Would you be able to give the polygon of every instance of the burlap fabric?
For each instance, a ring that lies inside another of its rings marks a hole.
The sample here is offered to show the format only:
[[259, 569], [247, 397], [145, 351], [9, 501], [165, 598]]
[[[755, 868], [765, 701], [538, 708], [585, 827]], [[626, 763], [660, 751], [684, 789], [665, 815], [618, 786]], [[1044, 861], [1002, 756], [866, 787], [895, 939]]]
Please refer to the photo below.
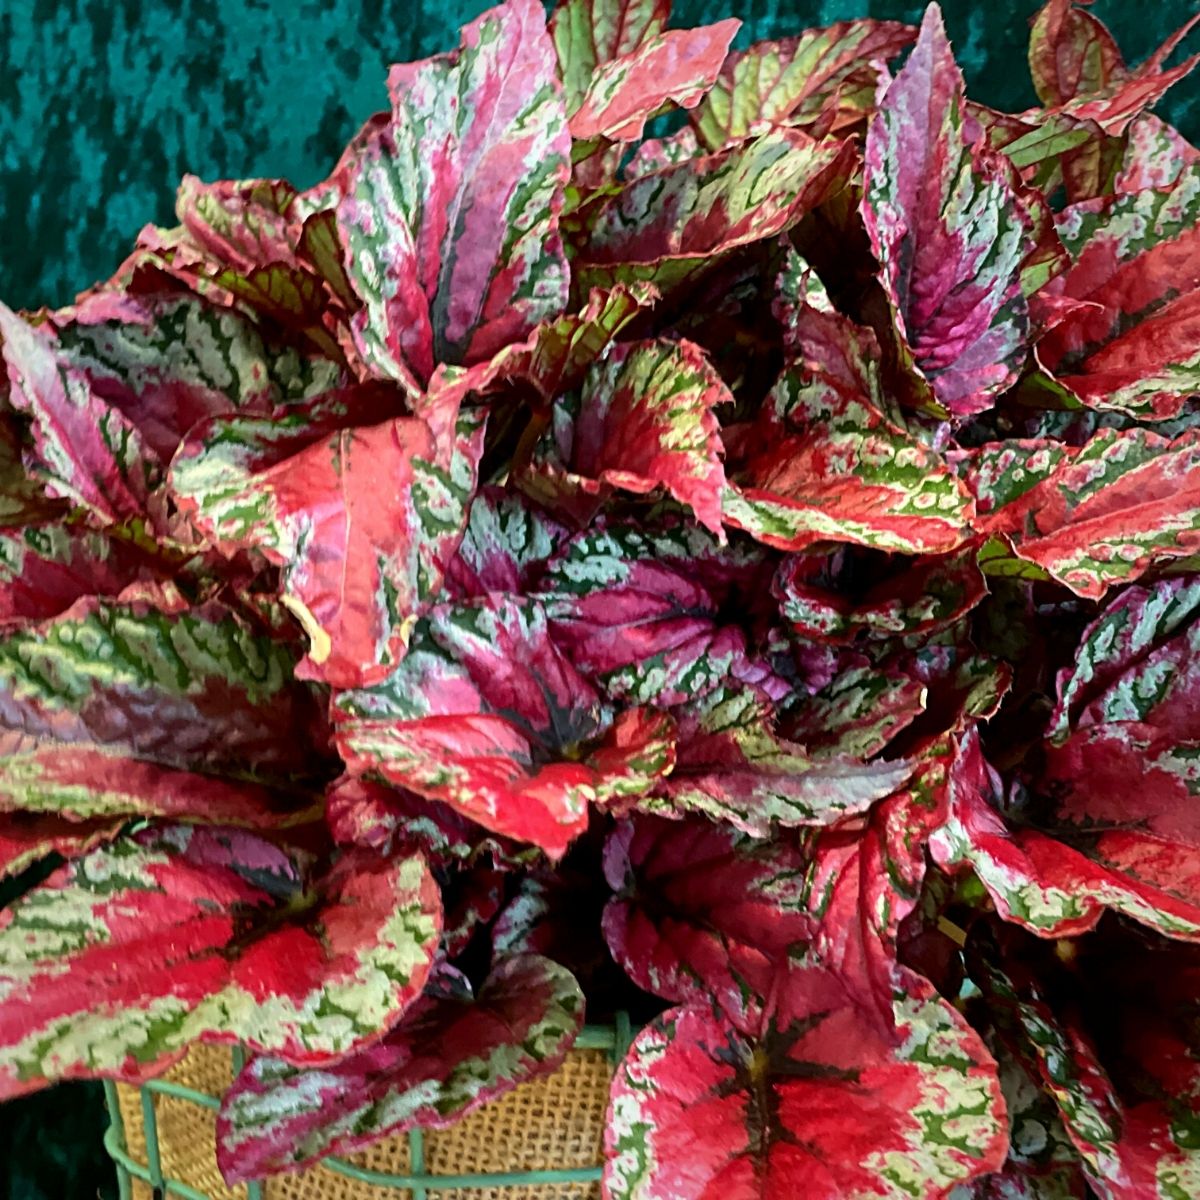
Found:
[[[555, 1074], [525, 1083], [506, 1096], [482, 1108], [447, 1130], [425, 1132], [426, 1171], [431, 1174], [452, 1175], [593, 1167], [602, 1162], [602, 1134], [612, 1067], [605, 1051], [575, 1049]], [[215, 1113], [185, 1100], [154, 1093], [160, 1160], [164, 1178], [184, 1183], [216, 1200], [246, 1200], [246, 1187], [229, 1188], [223, 1183], [215, 1158]], [[263, 1181], [264, 1200], [410, 1200], [410, 1190], [355, 1181], [320, 1165], [304, 1171]], [[163, 1078], [213, 1096], [220, 1096], [233, 1079], [232, 1056], [227, 1047], [197, 1046]], [[599, 1183], [572, 1183], [438, 1190], [430, 1194], [440, 1200], [599, 1200]], [[375, 1171], [402, 1175], [410, 1169], [407, 1137], [402, 1135], [382, 1140], [364, 1151], [342, 1156], [346, 1162]], [[117, 1089], [127, 1151], [136, 1163], [147, 1164], [146, 1141], [139, 1089], [121, 1084]], [[150, 1185], [134, 1179], [133, 1200], [154, 1200]]]

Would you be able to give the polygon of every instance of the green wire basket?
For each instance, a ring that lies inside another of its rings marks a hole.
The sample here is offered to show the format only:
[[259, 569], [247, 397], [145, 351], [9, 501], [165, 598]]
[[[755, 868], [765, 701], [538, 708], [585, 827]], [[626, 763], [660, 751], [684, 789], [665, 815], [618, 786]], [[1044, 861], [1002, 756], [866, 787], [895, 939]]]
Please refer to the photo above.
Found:
[[[628, 1047], [632, 1036], [628, 1017], [620, 1013], [613, 1026], [588, 1026], [581, 1032], [565, 1064], [553, 1075], [529, 1081], [511, 1093], [477, 1110], [449, 1130], [410, 1130], [353, 1155], [328, 1157], [306, 1171], [228, 1188], [218, 1179], [211, 1133], [220, 1104], [219, 1085], [206, 1091], [177, 1081], [189, 1062], [138, 1088], [109, 1081], [104, 1084], [110, 1121], [104, 1144], [116, 1167], [120, 1200], [228, 1200], [357, 1200], [378, 1195], [398, 1200], [397, 1190], [413, 1200], [567, 1200], [598, 1197], [603, 1165], [601, 1141], [608, 1080]], [[446, 1170], [463, 1157], [494, 1156], [554, 1155], [556, 1138], [565, 1158], [590, 1157], [588, 1165], [564, 1166], [551, 1161], [523, 1170]], [[174, 1129], [184, 1130], [192, 1150], [181, 1155], [164, 1139], [158, 1103], [174, 1103]], [[244, 1050], [234, 1046], [226, 1073], [231, 1077], [245, 1062]], [[380, 1169], [380, 1160], [406, 1158], [403, 1170]], [[195, 1115], [179, 1110], [180, 1103], [196, 1107]], [[203, 1047], [210, 1059], [221, 1048]]]

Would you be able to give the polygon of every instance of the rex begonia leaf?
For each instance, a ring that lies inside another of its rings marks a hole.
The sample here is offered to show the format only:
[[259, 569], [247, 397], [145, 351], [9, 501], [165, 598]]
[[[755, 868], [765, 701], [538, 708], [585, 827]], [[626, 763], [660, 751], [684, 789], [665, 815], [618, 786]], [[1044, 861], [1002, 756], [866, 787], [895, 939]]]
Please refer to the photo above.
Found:
[[259, 333], [244, 317], [188, 294], [123, 296], [118, 313], [97, 302], [85, 302], [54, 316], [58, 351], [69, 365], [83, 374], [96, 394], [121, 411], [133, 424], [160, 461], [166, 465], [189, 429], [205, 418], [232, 412], [268, 412], [279, 403], [290, 403], [339, 384], [340, 370], [335, 363], [306, 358], [291, 348], [268, 352]]
[[[310, 422], [304, 410], [266, 417], [221, 417], [194, 430], [171, 465], [171, 490], [199, 530], [224, 552], [255, 548], [283, 568], [284, 602], [298, 616], [312, 643], [299, 674], [345, 688], [378, 681], [403, 655], [406, 622], [432, 604], [466, 519], [484, 435], [484, 415], [464, 410], [453, 425], [454, 404], [441, 404], [429, 420], [403, 416], [342, 429], [338, 392], [321, 398], [328, 410]], [[376, 394], [365, 389], [369, 419], [378, 420]], [[347, 390], [351, 418], [359, 392]], [[381, 396], [385, 412], [390, 398]]]
[[583, 286], [640, 280], [651, 281], [666, 293], [698, 275], [734, 249], [781, 234], [846, 184], [853, 168], [854, 152], [850, 142], [830, 139], [817, 141], [798, 131], [777, 130], [715, 155], [689, 159], [628, 181], [616, 194], [588, 211], [587, 229], [574, 269]]
[[835, 132], [863, 118], [873, 109], [882, 64], [909, 46], [915, 37], [912, 27], [897, 22], [866, 19], [838, 23], [774, 41], [764, 41], [728, 55], [718, 80], [693, 115], [692, 121], [709, 150], [720, 150], [774, 123], [806, 128], [819, 124], [823, 131]]
[[406, 658], [390, 676], [373, 688], [342, 692], [337, 699], [335, 718], [338, 747], [352, 774], [375, 773], [432, 800], [442, 800], [467, 817], [500, 834], [538, 845], [557, 858], [587, 825], [589, 803], [639, 796], [672, 767], [674, 759], [674, 724], [666, 714], [629, 708], [615, 718], [552, 641], [541, 604], [498, 595], [467, 604], [438, 606], [415, 632]]
[[1037, 565], [1078, 595], [1097, 600], [1112, 586], [1138, 579], [1153, 563], [1187, 556], [1200, 547], [1200, 504], [1195, 490], [1200, 484], [1200, 438], [1192, 430], [1172, 439], [1140, 428], [1123, 431], [1102, 429], [1081, 448], [1049, 441], [993, 443], [962, 453], [961, 470], [979, 505], [978, 530], [1005, 535], [1021, 558]]
[[435, 869], [474, 864], [486, 856], [505, 866], [519, 865], [538, 853], [496, 837], [446, 804], [428, 800], [408, 790], [363, 777], [343, 776], [326, 790], [325, 818], [331, 834], [336, 844], [366, 846], [389, 855], [398, 848], [419, 850]]
[[529, 502], [522, 493], [488, 486], [479, 490], [472, 501], [463, 535], [456, 552], [446, 568], [446, 591], [453, 599], [460, 600], [496, 593], [522, 594], [533, 590], [549, 561], [569, 536], [568, 530], [550, 515]]
[[17, 874], [51, 854], [58, 854], [68, 859], [80, 856], [103, 842], [112, 840], [120, 832], [127, 819], [122, 817], [77, 821], [51, 814], [18, 812], [0, 814], [0, 879]]
[[842, 541], [906, 554], [935, 554], [953, 551], [967, 539], [973, 510], [970, 495], [939, 454], [896, 425], [867, 395], [842, 386], [826, 375], [815, 380], [798, 367], [782, 375], [769, 402], [804, 432], [780, 432], [768, 423], [756, 441], [761, 446], [746, 465], [734, 473], [723, 503], [726, 522], [777, 549], [800, 550], [822, 541]]
[[807, 753], [816, 761], [836, 760], [840, 758], [866, 759], [882, 752], [903, 729], [925, 712], [927, 696], [926, 686], [900, 663], [860, 663], [849, 657], [834, 678], [814, 695], [798, 699], [790, 706], [783, 724], [790, 739], [804, 746]]
[[1101, 732], [1111, 722], [1145, 722], [1184, 741], [1197, 732], [1191, 725], [1192, 711], [1190, 693], [1200, 662], [1197, 615], [1200, 610], [1200, 579], [1190, 575], [1142, 586], [1132, 586], [1120, 592], [1082, 632], [1074, 663], [1058, 674], [1058, 701], [1046, 731], [1053, 744], [1061, 744], [1074, 728], [1095, 728]]
[[297, 1063], [321, 1063], [378, 1039], [419, 995], [436, 949], [441, 917], [436, 885], [421, 855], [387, 860], [364, 850], [347, 853], [321, 878], [310, 878], [300, 859], [251, 834], [214, 828], [156, 826], [75, 860], [11, 905], [0, 918], [0, 1094], [17, 1095], [58, 1079], [100, 1076], [136, 1082], [162, 1071], [196, 1039], [241, 1042]]
[[893, 995], [898, 936], [901, 922], [914, 911], [926, 872], [926, 844], [929, 833], [945, 819], [948, 785], [958, 747], [950, 738], [944, 738], [930, 746], [908, 769], [906, 782], [872, 808], [859, 823], [848, 823], [818, 832], [805, 849], [811, 865], [806, 875], [807, 903], [815, 929], [807, 953], [816, 961], [858, 982], [865, 998], [882, 1020], [887, 1018]]
[[1047, 286], [1046, 296], [1057, 303], [1076, 302], [1037, 343], [1038, 362], [1085, 405], [1153, 420], [1172, 418], [1200, 387], [1200, 227], [1200, 164], [1184, 168], [1169, 185], [1071, 205], [1056, 221], [1058, 233], [1072, 259], [1070, 270]]
[[617, 826], [606, 841], [604, 873], [615, 894], [604, 911], [603, 928], [611, 952], [637, 986], [672, 1002], [710, 997], [731, 1017], [761, 1005], [776, 965], [810, 936], [812, 924], [806, 904], [805, 857], [795, 844], [782, 840], [760, 840], [696, 816], [680, 821], [640, 815]]
[[1034, 20], [1029, 49], [1029, 62], [1035, 88], [1045, 105], [1097, 123], [1107, 134], [1124, 134], [1130, 122], [1159, 99], [1200, 62], [1197, 54], [1168, 69], [1163, 65], [1198, 21], [1194, 18], [1170, 36], [1145, 62], [1128, 69], [1111, 34], [1099, 20], [1075, 7], [1069, 0], [1049, 0]]
[[125, 604], [83, 599], [53, 620], [6, 630], [0, 637], [0, 809], [55, 812], [79, 817], [162, 812], [246, 823], [274, 823], [312, 803], [305, 789], [328, 770], [326, 721], [316, 695], [293, 680], [291, 650], [261, 633], [215, 602], [183, 612], [163, 612], [142, 601]]
[[1012, 1053], [1001, 1038], [988, 1036], [985, 1030], [985, 1040], [998, 1063], [1000, 1082], [1009, 1116], [1010, 1132], [1010, 1153], [1002, 1171], [982, 1178], [952, 1194], [951, 1200], [1086, 1200], [1087, 1195], [1081, 1160], [1066, 1132], [1055, 1101], [1043, 1088], [1035, 1068], [1022, 1056]]
[[806, 578], [806, 563], [800, 555], [782, 560], [772, 588], [780, 602], [780, 611], [796, 633], [808, 640], [848, 643], [859, 637], [877, 639], [933, 633], [950, 627], [981, 602], [986, 594], [985, 578], [976, 565], [976, 546], [969, 546], [956, 553], [902, 562], [905, 569], [888, 574], [872, 571], [869, 586], [859, 594], [848, 595]]
[[904, 783], [912, 769], [905, 761], [864, 763], [854, 759], [816, 758], [803, 746], [776, 734], [774, 709], [765, 696], [754, 688], [725, 684], [677, 713], [679, 728], [675, 768], [657, 789], [664, 802], [646, 802], [649, 808], [702, 813], [754, 836], [767, 837], [775, 826], [829, 825], [866, 808]]
[[690, 109], [700, 101], [716, 79], [741, 21], [729, 19], [696, 29], [664, 31], [642, 41], [637, 48], [598, 66], [578, 107], [569, 108], [571, 137], [584, 141], [599, 138], [622, 142], [637, 141], [642, 135], [646, 121], [671, 104]]
[[568, 112], [576, 111], [586, 95], [598, 68], [620, 57], [632, 54], [664, 32], [670, 15], [670, 0], [560, 0], [550, 18], [549, 31], [555, 47]]
[[439, 363], [468, 364], [488, 359], [504, 346], [522, 340], [540, 320], [556, 318], [566, 306], [569, 274], [557, 226], [569, 170], [569, 138], [552, 42], [546, 31], [544, 11], [538, 0], [508, 0], [465, 27], [458, 52], [390, 69], [391, 121], [368, 132], [348, 170], [347, 192], [336, 210], [351, 280], [365, 303], [350, 321], [360, 352], [376, 373], [420, 391]]
[[116, 407], [105, 401], [89, 382], [83, 371], [72, 366], [44, 329], [33, 327], [0, 303], [0, 338], [9, 387], [9, 403], [32, 422], [33, 449], [25, 457], [30, 472], [51, 495], [81, 506], [103, 525], [153, 516], [152, 494], [160, 481], [155, 457], [138, 428]]
[[990, 408], [996, 396], [1016, 381], [1027, 351], [1028, 310], [1020, 279], [1023, 262], [1033, 248], [1028, 220], [1005, 173], [968, 139], [964, 121], [963, 77], [952, 55], [938, 8], [929, 5], [915, 49], [881, 100], [867, 134], [861, 214], [881, 269], [880, 278], [900, 334], [920, 377], [927, 381], [937, 402], [954, 415], [969, 415]]
[[[1161, 832], [1153, 827], [1157, 809], [1163, 808], [1161, 786], [1144, 786], [1136, 776], [1123, 786], [1120, 822], [1112, 825], [1112, 797], [1106, 796], [1103, 775], [1071, 796], [1061, 812], [1053, 800], [1045, 813], [1033, 796], [1006, 812], [998, 803], [999, 781], [979, 750], [977, 736], [972, 733], [955, 771], [947, 820], [929, 839], [933, 860], [950, 871], [970, 866], [987, 890], [999, 915], [1045, 938], [1074, 936], [1092, 929], [1108, 908], [1177, 938], [1200, 939], [1200, 865], [1194, 819], [1181, 830], [1168, 805]], [[1135, 756], [1145, 747], [1132, 747]]]
[[760, 606], [771, 568], [765, 553], [757, 546], [722, 547], [706, 532], [688, 524], [654, 531], [615, 522], [605, 528], [578, 534], [562, 548], [539, 581], [554, 637], [576, 668], [593, 680], [615, 701], [670, 706], [692, 701], [731, 677], [766, 682], [770, 672], [754, 662], [744, 626]]
[[481, 1105], [508, 1092], [526, 1080], [550, 1073], [561, 1063], [583, 1023], [584, 998], [571, 972], [542, 956], [524, 955], [498, 962], [472, 1000], [431, 996], [422, 999], [383, 1040], [328, 1067], [297, 1069], [277, 1059], [260, 1057], [250, 1062], [223, 1099], [217, 1127], [219, 1166], [230, 1184], [300, 1168], [328, 1154], [343, 1154], [410, 1128], [446, 1128]]
[[955, 1186], [1001, 1166], [1008, 1134], [994, 1063], [980, 1039], [926, 981], [899, 968], [891, 1023], [864, 1018], [855, 984], [828, 970], [809, 966], [780, 971], [770, 1007], [754, 1022], [733, 1028], [698, 1001], [668, 1011], [642, 1030], [614, 1079], [606, 1144], [605, 1193], [609, 1200], [714, 1200], [757, 1200], [765, 1196], [802, 1196], [815, 1200], [940, 1200]]
[[1082, 1160], [1091, 1194], [1102, 1200], [1187, 1197], [1200, 1181], [1200, 1162], [1194, 1130], [1200, 1117], [1200, 1068], [1193, 1030], [1195, 989], [1200, 968], [1196, 947], [1179, 945], [1115, 923], [1076, 944], [1056, 963], [1046, 950], [1011, 937], [979, 936], [977, 929], [967, 945], [968, 963], [1002, 1034], [1057, 1105], [1064, 1129]]
[[168, 578], [174, 565], [170, 559], [157, 557], [138, 544], [80, 524], [43, 520], [11, 528], [0, 527], [0, 627], [52, 618], [65, 610], [82, 597], [116, 596], [131, 584]]
[[496, 377], [526, 383], [534, 389], [543, 403], [548, 405], [559, 395], [577, 388], [594, 362], [600, 359], [625, 326], [653, 305], [657, 298], [657, 291], [649, 284], [633, 284], [604, 289], [592, 289], [583, 308], [539, 324], [524, 342], [512, 345], [499, 352], [492, 361]]
[[608, 487], [643, 494], [661, 487], [694, 512], [698, 521], [716, 534], [721, 532], [721, 497], [725, 483], [716, 406], [732, 403], [732, 395], [699, 347], [687, 341], [656, 340], [624, 343], [614, 348], [588, 372], [575, 405], [575, 415], [556, 422], [553, 455], [563, 463], [535, 464], [525, 485], [536, 497], [563, 489], [601, 496]]

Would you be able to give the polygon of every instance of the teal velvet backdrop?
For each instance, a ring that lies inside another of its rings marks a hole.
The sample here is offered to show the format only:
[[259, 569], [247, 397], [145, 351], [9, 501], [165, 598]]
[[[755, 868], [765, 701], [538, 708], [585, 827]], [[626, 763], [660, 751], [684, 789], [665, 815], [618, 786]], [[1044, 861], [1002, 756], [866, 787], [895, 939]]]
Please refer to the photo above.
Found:
[[[14, 306], [60, 305], [117, 265], [143, 222], [170, 223], [175, 182], [187, 171], [203, 177], [284, 176], [303, 186], [322, 178], [361, 121], [383, 104], [386, 66], [453, 47], [458, 26], [488, 6], [488, 0], [0, 0], [0, 298]], [[99, 1088], [72, 1085], [0, 1108], [0, 1196], [20, 1200], [90, 1200], [110, 1193], [111, 1177], [98, 1142], [103, 1126]], [[1039, 0], [942, 0], [948, 26], [973, 97], [1002, 109], [1019, 110], [1034, 100], [1024, 59], [1028, 24]], [[675, 0], [675, 26], [695, 25], [733, 14], [744, 19], [741, 43], [864, 14], [918, 21], [923, 4], [913, 0]], [[1195, 10], [1195, 0], [1098, 0], [1093, 10], [1110, 25], [1131, 60], [1139, 60]], [[1200, 71], [1174, 91], [1159, 109], [1194, 141], [1200, 138]]]

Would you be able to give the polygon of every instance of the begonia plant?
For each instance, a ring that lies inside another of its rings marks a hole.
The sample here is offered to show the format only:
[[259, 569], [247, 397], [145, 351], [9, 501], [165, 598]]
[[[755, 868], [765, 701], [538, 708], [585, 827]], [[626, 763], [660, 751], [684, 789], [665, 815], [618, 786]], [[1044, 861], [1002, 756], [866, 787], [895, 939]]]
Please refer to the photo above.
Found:
[[1009, 115], [968, 100], [936, 4], [918, 28], [866, 18], [731, 50], [739, 22], [672, 30], [663, 0], [507, 0], [465, 27], [458, 50], [390, 71], [387, 108], [365, 123], [327, 179], [303, 191], [277, 179], [182, 183], [174, 228], [147, 226], [118, 272], [63, 309], [0, 313], [0, 871], [49, 866], [0, 917], [0, 1097], [82, 1077], [144, 1082], [199, 1042], [241, 1043], [250, 1056], [219, 1109], [217, 1156], [230, 1183], [291, 1170], [408, 1128], [442, 1126], [562, 1062], [583, 1022], [631, 1012], [639, 1031], [614, 1076], [605, 1145], [606, 1200], [1186, 1200], [1200, 1193], [1200, 151], [1148, 109], [1197, 62], [1176, 52], [1186, 28], [1134, 67], [1084, 4], [1050, 0], [1034, 18], [1028, 59], [1040, 105]]

